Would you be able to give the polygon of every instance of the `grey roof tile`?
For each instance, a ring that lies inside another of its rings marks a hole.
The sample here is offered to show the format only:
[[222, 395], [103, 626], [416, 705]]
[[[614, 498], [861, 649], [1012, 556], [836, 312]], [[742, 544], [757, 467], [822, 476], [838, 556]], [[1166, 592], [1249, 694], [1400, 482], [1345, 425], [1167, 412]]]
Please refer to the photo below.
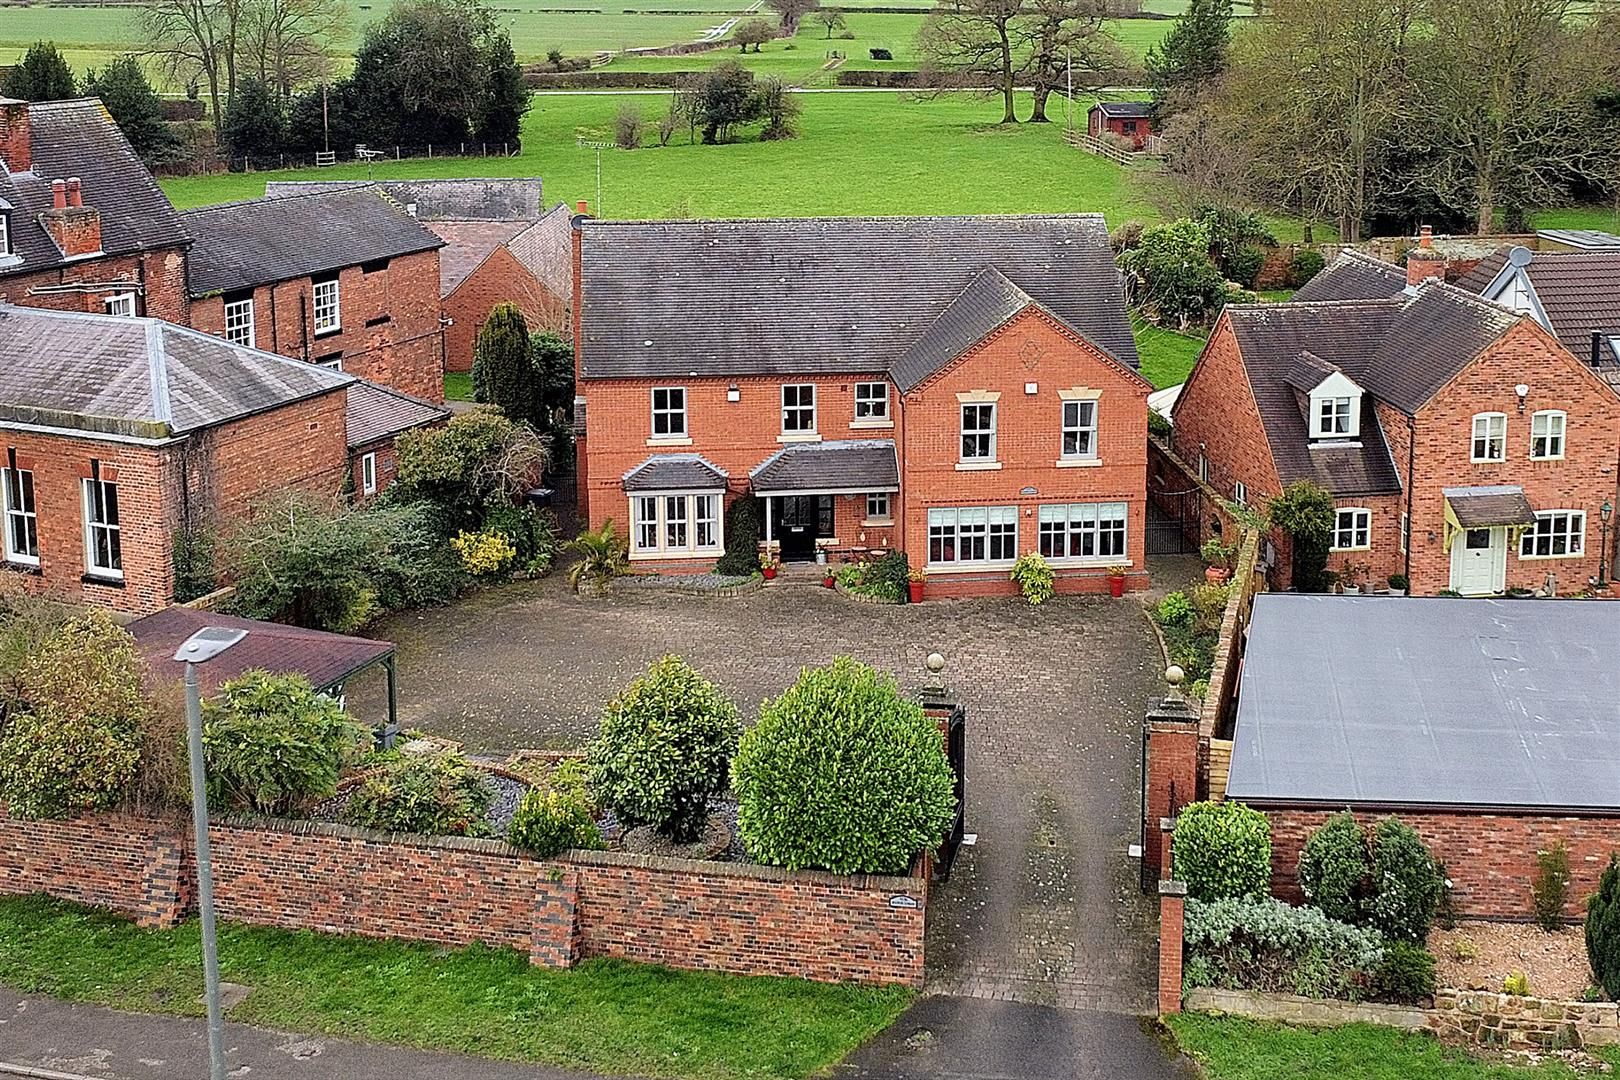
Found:
[[571, 301], [573, 281], [572, 246], [572, 214], [566, 204], [560, 203], [517, 236], [508, 245], [514, 256], [555, 296], [565, 301]]
[[1152, 103], [1144, 101], [1100, 101], [1091, 106], [1110, 117], [1125, 119], [1138, 119], [1152, 117]]
[[440, 248], [444, 242], [388, 199], [374, 184], [301, 195], [250, 200], [190, 210], [182, 216], [195, 241], [188, 262], [188, 284], [193, 295], [204, 295], [310, 276], [362, 263]]
[[449, 410], [403, 392], [368, 381], [358, 379], [348, 387], [346, 398], [347, 443], [352, 449], [397, 435], [405, 431], [446, 420], [450, 415]]
[[155, 672], [172, 679], [183, 678], [185, 665], [173, 659], [180, 645], [198, 630], [212, 625], [249, 631], [238, 645], [197, 666], [199, 682], [205, 692], [250, 670], [304, 674], [317, 690], [323, 690], [394, 651], [392, 643], [175, 606], [132, 622], [128, 627], [137, 647]]
[[1488, 486], [1443, 488], [1443, 494], [1459, 523], [1463, 528], [1535, 524], [1536, 517], [1522, 487], [1514, 485], [1492, 485]]
[[694, 490], [722, 490], [727, 486], [728, 474], [722, 469], [695, 453], [653, 455], [626, 473], [623, 478], [623, 489], [628, 492]]
[[1403, 268], [1348, 248], [1295, 292], [1293, 300], [1301, 302], [1384, 299], [1399, 295], [1407, 285], [1406, 273]]
[[1366, 368], [1358, 373], [1347, 368], [1348, 375], [1385, 401], [1412, 415], [1484, 349], [1508, 331], [1519, 317], [1454, 286], [1431, 282], [1404, 301]]
[[1034, 303], [1031, 297], [991, 266], [980, 272], [942, 312], [939, 316], [891, 366], [890, 372], [902, 392], [908, 392], [935, 374], [957, 357]]
[[[414, 205], [416, 218], [423, 221], [444, 220], [536, 220], [540, 215], [543, 204], [541, 178], [464, 178], [460, 179], [423, 179], [379, 181], [375, 184], [404, 209]], [[368, 186], [372, 181], [269, 181], [264, 188], [267, 197], [284, 197]]]
[[[1591, 341], [1594, 332], [1605, 337], [1620, 334], [1620, 251], [1593, 251], [1585, 252], [1534, 252], [1526, 268], [1535, 294], [1559, 341], [1576, 356], [1590, 363], [1592, 350]], [[1506, 265], [1510, 248], [1505, 247], [1483, 261], [1459, 281], [1457, 286], [1475, 294], [1483, 292]], [[1614, 362], [1613, 354], [1606, 355], [1600, 348], [1599, 359], [1607, 365]]]
[[426, 223], [428, 228], [446, 244], [440, 251], [440, 297], [449, 296], [465, 279], [498, 249], [529, 227], [526, 222], [507, 220], [433, 220]]
[[586, 378], [689, 375], [804, 374], [889, 370], [984, 270], [992, 267], [1077, 333], [1134, 370], [1139, 362], [1103, 217], [1078, 215], [635, 222], [584, 222], [583, 365]]
[[866, 439], [790, 444], [766, 459], [750, 472], [751, 486], [757, 494], [842, 491], [876, 492], [898, 490], [898, 467], [894, 441], [886, 439]]

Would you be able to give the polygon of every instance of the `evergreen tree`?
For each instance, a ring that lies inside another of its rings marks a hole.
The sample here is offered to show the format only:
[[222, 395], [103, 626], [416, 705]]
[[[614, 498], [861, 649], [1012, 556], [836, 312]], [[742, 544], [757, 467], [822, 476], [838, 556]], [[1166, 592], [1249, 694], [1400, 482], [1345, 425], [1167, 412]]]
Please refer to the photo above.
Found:
[[72, 70], [52, 42], [39, 41], [29, 48], [21, 61], [11, 71], [0, 90], [0, 96], [35, 102], [71, 99], [77, 95], [76, 82]]
[[178, 148], [178, 141], [163, 119], [160, 99], [149, 84], [134, 55], [124, 55], [114, 60], [101, 72], [90, 72], [86, 77], [85, 94], [99, 98], [136, 152], [148, 165], [172, 159]]
[[538, 380], [541, 409], [548, 423], [536, 427], [543, 431], [569, 423], [572, 418], [575, 392], [573, 347], [571, 340], [555, 333], [541, 331], [531, 338], [533, 369]]
[[487, 95], [474, 124], [474, 139], [481, 142], [516, 144], [520, 138], [522, 118], [531, 105], [531, 95], [523, 81], [522, 70], [514, 55], [509, 34], [502, 32], [494, 36], [489, 48]]
[[1155, 113], [1174, 111], [1179, 103], [1192, 96], [1225, 69], [1231, 37], [1231, 0], [1191, 0], [1187, 9], [1176, 17], [1173, 25], [1160, 42], [1149, 50], [1146, 61]]
[[543, 431], [545, 427], [542, 414], [542, 388], [536, 374], [531, 353], [529, 332], [523, 314], [513, 303], [502, 303], [495, 308], [480, 329], [475, 346], [473, 368], [474, 397], [477, 402], [495, 405], [511, 420], [531, 423]]
[[244, 76], [238, 82], [225, 114], [222, 136], [230, 154], [239, 157], [266, 157], [282, 153], [287, 135], [286, 111], [281, 97], [268, 82], [256, 76]]

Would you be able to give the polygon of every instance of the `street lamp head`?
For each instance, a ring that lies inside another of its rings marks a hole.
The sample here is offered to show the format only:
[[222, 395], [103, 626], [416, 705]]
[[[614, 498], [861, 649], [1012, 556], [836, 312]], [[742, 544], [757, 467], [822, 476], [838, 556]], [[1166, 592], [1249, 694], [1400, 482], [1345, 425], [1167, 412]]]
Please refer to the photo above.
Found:
[[1603, 521], [1607, 522], [1610, 518], [1614, 509], [1610, 501], [1606, 500], [1600, 508], [1600, 514]]
[[173, 658], [176, 662], [199, 663], [208, 661], [238, 643], [247, 635], [248, 631], [240, 628], [204, 627], [193, 634], [180, 646]]

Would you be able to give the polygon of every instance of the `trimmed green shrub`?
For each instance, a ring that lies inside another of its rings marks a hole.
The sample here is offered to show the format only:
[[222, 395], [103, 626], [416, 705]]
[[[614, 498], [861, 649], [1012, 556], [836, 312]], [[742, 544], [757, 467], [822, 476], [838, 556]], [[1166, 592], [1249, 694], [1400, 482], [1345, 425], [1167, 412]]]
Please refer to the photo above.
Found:
[[760, 572], [759, 544], [761, 535], [761, 522], [756, 498], [745, 496], [734, 500], [725, 510], [725, 551], [716, 564], [716, 572], [727, 576], [748, 577]]
[[1266, 252], [1258, 247], [1246, 245], [1238, 248], [1227, 257], [1226, 276], [1246, 290], [1253, 290], [1266, 259]]
[[1414, 829], [1393, 816], [1379, 823], [1372, 836], [1372, 898], [1369, 912], [1372, 924], [1390, 939], [1421, 943], [1426, 940], [1442, 890], [1442, 880], [1432, 854]]
[[904, 603], [909, 599], [909, 564], [904, 552], [892, 551], [872, 563], [865, 580], [866, 586], [882, 597]]
[[485, 518], [484, 529], [503, 535], [516, 551], [515, 566], [522, 572], [531, 576], [542, 576], [550, 570], [558, 549], [556, 516], [552, 511], [539, 509], [526, 505], [493, 508]]
[[497, 304], [479, 329], [475, 342], [472, 375], [475, 401], [496, 406], [509, 419], [544, 426], [543, 405], [540, 382], [532, 362], [529, 330], [524, 316], [514, 303]]
[[1051, 567], [1039, 553], [1030, 552], [1020, 556], [1015, 562], [1010, 572], [1010, 578], [1019, 586], [1021, 594], [1033, 607], [1043, 604], [1055, 595], [1055, 574]]
[[509, 843], [528, 850], [543, 858], [550, 858], [570, 849], [600, 850], [605, 847], [603, 836], [580, 792], [551, 787], [527, 792], [515, 810], [506, 838]]
[[19, 818], [50, 818], [71, 816], [80, 812], [106, 809], [119, 805], [134, 778], [141, 754], [138, 735], [132, 724], [58, 713], [49, 709], [39, 713], [16, 713], [9, 717], [0, 740], [0, 800], [6, 801], [9, 814]]
[[1359, 925], [1365, 918], [1371, 865], [1365, 838], [1353, 815], [1346, 811], [1332, 816], [1305, 840], [1298, 862], [1299, 882], [1306, 898], [1330, 918]]
[[1317, 251], [1307, 249], [1297, 251], [1290, 262], [1287, 283], [1290, 288], [1299, 289], [1320, 272], [1326, 265], [1324, 257]]
[[761, 706], [760, 721], [743, 735], [733, 767], [733, 786], [739, 802], [739, 833], [751, 859], [794, 869], [816, 867], [839, 873], [903, 873], [917, 853], [939, 843], [955, 812], [954, 780], [938, 727], [915, 702], [903, 698], [894, 679], [843, 655], [824, 667], [805, 669], [788, 691]]
[[1532, 883], [1533, 906], [1538, 923], [1545, 931], [1554, 932], [1562, 927], [1564, 910], [1568, 897], [1570, 873], [1567, 848], [1561, 838], [1537, 853], [1538, 871]]
[[1168, 593], [1155, 608], [1156, 621], [1163, 626], [1180, 626], [1192, 621], [1193, 607], [1186, 594], [1180, 591]]
[[1320, 910], [1308, 907], [1293, 907], [1271, 898], [1229, 898], [1205, 903], [1189, 897], [1185, 907], [1184, 938], [1184, 985], [1189, 988], [1205, 986], [1290, 993], [1308, 997], [1354, 999], [1364, 997], [1370, 974], [1378, 968], [1385, 951], [1377, 933], [1327, 918]]
[[1368, 988], [1370, 997], [1376, 1000], [1396, 1004], [1419, 1004], [1433, 997], [1437, 985], [1436, 958], [1420, 945], [1404, 941], [1386, 942], [1381, 960], [1371, 972]]
[[481, 836], [489, 834], [487, 814], [496, 794], [488, 779], [468, 767], [466, 759], [457, 753], [411, 754], [390, 762], [364, 779], [351, 794], [343, 809], [343, 820], [350, 825], [396, 833], [432, 835]]
[[203, 702], [203, 753], [208, 776], [208, 796], [212, 807], [281, 815], [333, 795], [341, 769], [358, 759], [372, 739], [369, 730], [349, 718], [335, 699], [316, 693], [306, 677], [252, 671], [221, 684], [214, 698]]
[[1598, 890], [1588, 900], [1584, 932], [1588, 959], [1595, 978], [1610, 1000], [1620, 1000], [1620, 863], [1615, 855], [1611, 855], [1611, 860], [1601, 876]]
[[676, 842], [688, 843], [700, 838], [707, 822], [709, 798], [724, 790], [740, 731], [739, 713], [722, 692], [678, 656], [668, 655], [659, 660], [607, 706], [598, 734], [587, 752], [589, 786], [603, 805], [628, 826], [647, 824]]
[[1176, 879], [1187, 884], [1189, 897], [1208, 902], [1229, 898], [1265, 898], [1269, 893], [1271, 870], [1271, 842], [1269, 822], [1265, 815], [1238, 802], [1229, 800], [1221, 802], [1200, 802], [1187, 805], [1178, 814], [1172, 840], [1173, 873]]

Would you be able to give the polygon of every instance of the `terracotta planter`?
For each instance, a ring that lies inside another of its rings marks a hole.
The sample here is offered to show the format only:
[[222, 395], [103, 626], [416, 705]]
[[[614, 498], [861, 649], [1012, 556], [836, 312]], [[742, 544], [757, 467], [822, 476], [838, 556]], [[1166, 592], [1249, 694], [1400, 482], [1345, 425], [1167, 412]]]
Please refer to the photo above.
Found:
[[914, 604], [920, 603], [924, 600], [925, 582], [921, 581], [909, 581], [908, 585], [909, 601]]
[[1221, 584], [1226, 582], [1231, 576], [1231, 572], [1228, 568], [1216, 566], [1208, 566], [1205, 571], [1206, 577], [1206, 581], [1213, 584]]
[[762, 568], [762, 573], [764, 580], [768, 581], [776, 579], [777, 574], [777, 568], [772, 566]]
[[1108, 579], [1110, 596], [1114, 598], [1123, 598], [1126, 578], [1121, 575], [1111, 575]]
[[835, 578], [831, 573], [824, 575], [823, 586], [825, 588], [831, 589], [835, 587]]

